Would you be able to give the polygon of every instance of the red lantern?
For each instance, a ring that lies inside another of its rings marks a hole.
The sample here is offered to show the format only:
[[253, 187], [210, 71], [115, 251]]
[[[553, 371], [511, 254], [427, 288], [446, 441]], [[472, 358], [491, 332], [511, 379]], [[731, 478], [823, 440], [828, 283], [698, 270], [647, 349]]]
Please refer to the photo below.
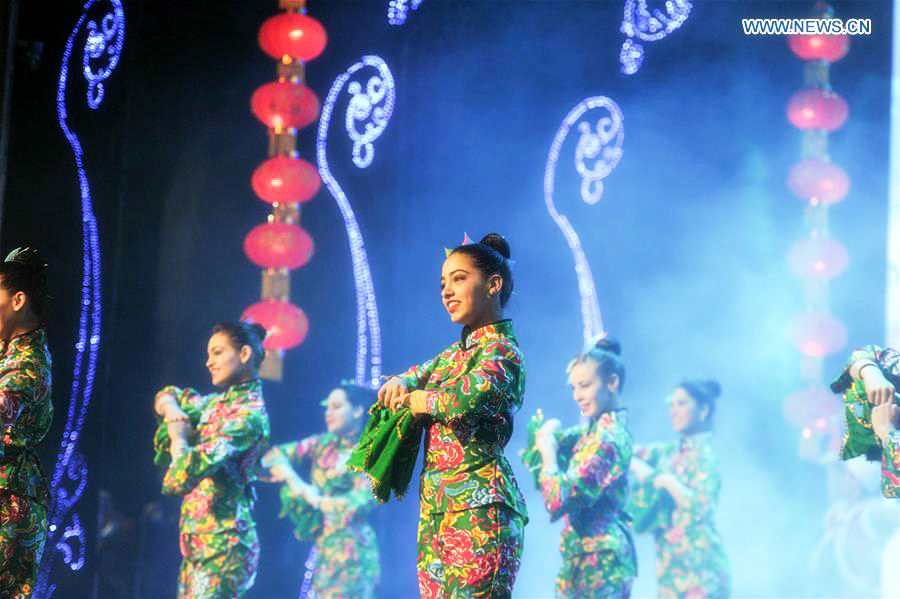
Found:
[[801, 277], [829, 279], [839, 275], [846, 267], [849, 260], [847, 251], [841, 243], [829, 237], [819, 237], [799, 241], [788, 251], [787, 260], [789, 268]]
[[836, 352], [846, 344], [847, 338], [847, 333], [844, 325], [829, 313], [821, 312], [811, 312], [801, 314], [794, 318], [788, 326], [788, 336], [792, 344], [807, 356], [820, 358]]
[[278, 130], [285, 128], [299, 128], [310, 124], [315, 121], [318, 116], [320, 108], [319, 100], [311, 90], [302, 84], [287, 82], [270, 82], [259, 87], [253, 94], [251, 100], [251, 108], [254, 115], [268, 127]]
[[319, 191], [321, 184], [321, 180], [315, 167], [305, 160], [283, 156], [278, 156], [262, 163], [254, 172], [252, 178], [252, 187], [261, 200], [271, 203], [284, 203], [305, 202], [313, 198]]
[[796, 162], [789, 171], [787, 183], [792, 192], [799, 197], [806, 199], [815, 198], [828, 204], [833, 204], [842, 200], [848, 192], [850, 183], [847, 173], [839, 166], [831, 162], [816, 158], [812, 158]]
[[309, 234], [299, 226], [290, 224], [273, 222], [256, 226], [247, 235], [244, 242], [244, 249], [246, 254], [252, 262], [263, 268], [282, 268], [295, 269], [307, 264], [313, 253], [314, 244]]
[[783, 404], [783, 413], [786, 420], [799, 428], [814, 428], [820, 430], [825, 430], [833, 417], [841, 408], [841, 400], [825, 386], [819, 385], [814, 385], [795, 392], [786, 397]]
[[850, 40], [848, 34], [839, 34], [835, 35], [823, 34], [806, 35], [796, 34], [789, 37], [789, 45], [794, 54], [804, 60], [824, 60], [830, 62], [834, 62], [844, 57], [849, 49]]
[[285, 56], [295, 59], [306, 61], [313, 59], [319, 55], [325, 49], [327, 38], [325, 30], [317, 20], [305, 15], [294, 13], [282, 13], [266, 20], [259, 30], [258, 41], [261, 48], [271, 57], [280, 60]]
[[299, 307], [285, 301], [271, 299], [255, 303], [246, 309], [242, 316], [242, 320], [247, 320], [258, 323], [265, 327], [268, 333], [264, 343], [265, 349], [289, 349], [302, 343], [308, 333], [309, 325], [306, 315]]
[[811, 88], [797, 92], [790, 98], [787, 109], [788, 118], [797, 128], [804, 129], [815, 128], [833, 132], [842, 126], [848, 117], [848, 105], [844, 99], [833, 91], [828, 91], [817, 88]]

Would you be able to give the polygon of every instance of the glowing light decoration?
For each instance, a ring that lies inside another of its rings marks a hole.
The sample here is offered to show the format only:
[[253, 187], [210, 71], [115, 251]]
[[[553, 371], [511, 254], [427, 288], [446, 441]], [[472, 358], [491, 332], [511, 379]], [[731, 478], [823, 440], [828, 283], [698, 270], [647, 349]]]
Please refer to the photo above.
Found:
[[307, 317], [301, 308], [283, 300], [267, 299], [256, 303], [247, 308], [241, 316], [241, 320], [259, 323], [266, 329], [267, 335], [263, 347], [268, 350], [280, 350], [289, 349], [302, 343], [308, 333], [309, 325]]
[[[573, 255], [580, 296], [585, 342], [604, 332], [595, 286], [589, 265], [578, 236], [568, 219], [557, 211], [554, 201], [555, 174], [561, 148], [569, 132], [577, 123], [580, 136], [576, 146], [575, 159], [576, 170], [582, 177], [581, 191], [582, 199], [589, 204], [595, 204], [602, 196], [603, 190], [602, 179], [609, 175], [621, 157], [624, 138], [623, 115], [617, 104], [605, 96], [595, 96], [582, 101], [564, 119], [551, 144], [544, 176], [544, 194], [547, 210], [562, 232]], [[606, 113], [597, 121], [595, 134], [587, 121], [578, 122], [589, 110], [601, 109]], [[587, 168], [586, 160], [596, 160], [592, 168]]]
[[642, 64], [644, 56], [644, 49], [642, 44], [634, 41], [635, 39], [645, 42], [654, 42], [662, 39], [685, 23], [691, 12], [692, 4], [689, 0], [666, 0], [664, 4], [665, 12], [658, 9], [648, 9], [648, 0], [626, 0], [624, 8], [624, 19], [619, 30], [629, 38], [623, 43], [620, 53], [620, 61], [622, 65], [622, 72], [629, 75], [637, 72]]
[[104, 98], [103, 81], [110, 76], [118, 63], [125, 37], [125, 18], [121, 0], [106, 0], [111, 7], [98, 22], [87, 17], [103, 0], [88, 0], [65, 45], [57, 91], [57, 111], [59, 124], [72, 149], [79, 181], [83, 243], [82, 265], [83, 269], [78, 338], [76, 343], [72, 383], [65, 426], [50, 483], [50, 503], [48, 517], [48, 536], [33, 595], [37, 599], [47, 599], [54, 593], [56, 586], [49, 583], [49, 575], [56, 556], [60, 553], [65, 564], [75, 572], [83, 567], [86, 553], [85, 533], [78, 516], [73, 510], [87, 483], [88, 468], [83, 455], [76, 450], [86, 417], [92, 393], [101, 333], [101, 261], [98, 230], [93, 208], [89, 182], [83, 159], [84, 152], [77, 134], [69, 126], [66, 99], [70, 60], [77, 36], [85, 30], [87, 34], [82, 57], [83, 73], [88, 86], [87, 104], [92, 109], [96, 109]]
[[832, 205], [842, 200], [848, 193], [850, 186], [849, 176], [841, 167], [827, 160], [820, 158], [808, 158], [795, 163], [790, 169], [787, 180], [788, 186], [794, 194], [801, 198], [808, 200], [815, 199]]
[[808, 312], [800, 314], [791, 321], [788, 328], [788, 337], [792, 344], [805, 355], [815, 358], [821, 358], [834, 353], [841, 349], [847, 342], [847, 332], [845, 326], [829, 312]]
[[[397, 26], [402, 25], [406, 22], [410, 7], [410, 0], [389, 0], [388, 7], [388, 20], [389, 24]], [[417, 10], [421, 4], [423, 0], [411, 0], [411, 6], [412, 10]]]
[[321, 54], [327, 44], [327, 35], [321, 24], [315, 19], [306, 15], [295, 13], [286, 12], [271, 17], [264, 22], [258, 33], [258, 42], [263, 51], [276, 60], [281, 60], [285, 56], [295, 60], [310, 61]]
[[[393, 75], [387, 65], [379, 56], [363, 56], [335, 80], [324, 102], [318, 128], [316, 153], [320, 176], [339, 207], [346, 226], [351, 255], [357, 302], [357, 350], [355, 376], [357, 384], [374, 387], [380, 384], [381, 368], [381, 336], [375, 292], [362, 234], [347, 196], [331, 172], [327, 158], [327, 144], [328, 130], [336, 102], [345, 85], [351, 97], [345, 117], [346, 131], [354, 143], [353, 162], [358, 168], [368, 167], [374, 158], [373, 142], [382, 134], [392, 114], [396, 95]], [[378, 73], [370, 76], [365, 86], [351, 79], [368, 66]], [[363, 123], [362, 134], [358, 127], [359, 122]]]

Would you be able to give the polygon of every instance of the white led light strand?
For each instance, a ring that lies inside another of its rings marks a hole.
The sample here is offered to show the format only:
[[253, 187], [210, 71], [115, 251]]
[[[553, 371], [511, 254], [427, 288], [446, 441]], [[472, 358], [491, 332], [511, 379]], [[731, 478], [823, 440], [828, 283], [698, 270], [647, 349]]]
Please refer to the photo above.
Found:
[[[595, 286], [589, 265], [578, 236], [568, 219], [557, 211], [554, 201], [556, 168], [562, 146], [571, 128], [577, 124], [580, 135], [576, 146], [575, 157], [575, 169], [582, 176], [581, 190], [582, 200], [589, 204], [595, 204], [602, 196], [603, 190], [602, 179], [609, 175], [621, 158], [624, 135], [623, 115], [617, 104], [605, 96], [595, 96], [580, 102], [564, 119], [551, 144], [545, 171], [544, 184], [544, 197], [548, 212], [563, 233], [573, 255], [580, 296], [584, 338], [585, 342], [604, 332]], [[596, 122], [596, 132], [587, 120], [578, 123], [586, 113], [594, 109], [600, 109], [605, 112]], [[588, 161], [593, 161], [593, 165], [588, 166]]]
[[[335, 104], [346, 84], [350, 98], [345, 118], [345, 128], [353, 144], [353, 162], [359, 169], [369, 166], [374, 158], [374, 141], [383, 133], [392, 114], [395, 100], [395, 86], [393, 77], [385, 62], [379, 56], [365, 56], [335, 80], [324, 102], [319, 123], [316, 148], [318, 168], [321, 178], [338, 205], [344, 220], [350, 247], [357, 301], [357, 338], [356, 383], [374, 388], [380, 384], [382, 363], [381, 352], [381, 334], [374, 286], [362, 234], [347, 196], [331, 172], [326, 155], [328, 130]], [[350, 79], [365, 67], [374, 68], [378, 74], [370, 76], [365, 86]]]
[[620, 54], [620, 61], [622, 65], [622, 72], [626, 74], [634, 74], [639, 70], [644, 58], [644, 49], [642, 44], [633, 40], [633, 38], [646, 42], [654, 42], [662, 39], [685, 23], [691, 12], [692, 4], [689, 0], [668, 0], [664, 3], [665, 12], [658, 9], [649, 10], [647, 0], [625, 0], [624, 15], [620, 30], [628, 38], [623, 44]]

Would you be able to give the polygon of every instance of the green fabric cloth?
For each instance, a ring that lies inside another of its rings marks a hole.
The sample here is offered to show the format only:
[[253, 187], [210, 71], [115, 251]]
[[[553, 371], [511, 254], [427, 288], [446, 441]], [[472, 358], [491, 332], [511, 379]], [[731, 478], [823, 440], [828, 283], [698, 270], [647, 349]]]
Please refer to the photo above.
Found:
[[[171, 462], [170, 448], [171, 442], [166, 425], [161, 419], [155, 433], [153, 441], [154, 454], [153, 463], [167, 470]], [[196, 430], [198, 426], [201, 415], [201, 411], [195, 406], [190, 404], [180, 406], [189, 418], [191, 426]], [[190, 444], [194, 445], [196, 439], [190, 439]]]
[[369, 418], [360, 438], [347, 463], [347, 467], [367, 474], [370, 478], [373, 495], [382, 504], [390, 498], [391, 492], [399, 499], [404, 496], [409, 486], [421, 442], [421, 428], [408, 408], [402, 408], [395, 412], [380, 404], [376, 404], [369, 410]]
[[294, 525], [294, 535], [299, 540], [314, 540], [323, 528], [323, 513], [303, 498], [292, 494], [289, 486], [285, 484], [281, 488], [280, 493], [281, 507], [278, 518], [288, 517]]
[[[527, 432], [527, 446], [519, 451], [519, 455], [532, 476], [536, 489], [541, 491], [540, 474], [542, 466], [542, 457], [536, 445], [536, 435], [538, 431], [544, 424], [544, 416], [542, 410], [538, 409], [529, 421]], [[565, 471], [568, 467], [569, 456], [568, 452], [558, 452], [559, 469]], [[556, 436], [558, 442], [561, 442], [563, 436], [562, 431], [557, 431]]]
[[869, 460], [881, 461], [882, 449], [874, 433], [871, 422], [872, 407], [868, 400], [863, 381], [855, 381], [842, 393], [846, 425], [846, 432], [840, 450], [840, 459], [848, 460], [864, 454]]

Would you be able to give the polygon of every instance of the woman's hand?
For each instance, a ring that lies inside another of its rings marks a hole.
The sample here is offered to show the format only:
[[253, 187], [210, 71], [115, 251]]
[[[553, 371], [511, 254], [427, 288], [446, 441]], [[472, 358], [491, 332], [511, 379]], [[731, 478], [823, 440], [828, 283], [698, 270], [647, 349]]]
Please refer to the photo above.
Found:
[[559, 429], [552, 426], [548, 427], [547, 425], [552, 425], [554, 421], [551, 420], [539, 429], [535, 436], [535, 443], [538, 450], [544, 459], [544, 463], [551, 461], [555, 463], [558, 449], [558, 442], [554, 433]]
[[536, 436], [543, 435], [555, 436], [555, 435], [562, 427], [560, 420], [555, 418], [546, 421], [537, 431]]
[[871, 418], [874, 432], [881, 442], [884, 443], [889, 435], [897, 429], [898, 416], [900, 416], [900, 409], [893, 401], [877, 405], [872, 410]]
[[632, 457], [629, 466], [630, 473], [637, 478], [638, 482], [642, 483], [653, 474], [654, 470], [647, 462], [637, 457]]
[[377, 396], [379, 403], [390, 409], [396, 411], [401, 406], [397, 401], [408, 392], [406, 382], [398, 377], [391, 377], [379, 390]]
[[293, 469], [289, 464], [284, 461], [275, 461], [269, 468], [273, 482], [286, 482], [294, 473]]
[[420, 415], [428, 413], [427, 398], [427, 393], [422, 390], [417, 390], [410, 393], [405, 394], [395, 399], [389, 407], [395, 412], [404, 406], [408, 406], [413, 415]]
[[864, 384], [868, 400], [873, 405], [881, 405], [892, 402], [894, 398], [895, 388], [884, 376], [881, 370], [876, 364], [870, 362], [861, 366], [858, 372]]

